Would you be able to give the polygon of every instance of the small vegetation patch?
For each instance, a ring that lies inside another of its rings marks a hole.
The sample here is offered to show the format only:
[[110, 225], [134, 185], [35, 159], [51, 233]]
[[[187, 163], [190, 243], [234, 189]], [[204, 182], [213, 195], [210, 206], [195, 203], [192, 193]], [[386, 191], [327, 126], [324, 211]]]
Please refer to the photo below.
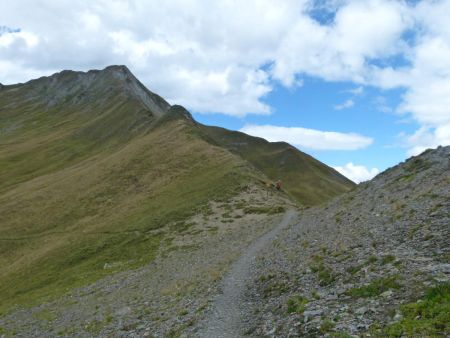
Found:
[[390, 289], [396, 289], [400, 288], [398, 281], [398, 276], [392, 276], [390, 277], [377, 279], [372, 281], [370, 284], [357, 288], [348, 289], [347, 294], [356, 298], [361, 298], [372, 297], [377, 296], [386, 291]]
[[261, 275], [259, 279], [261, 283], [262, 282], [263, 283], [275, 277], [275, 274], [271, 273], [270, 273], [266, 275]]
[[275, 214], [282, 213], [286, 210], [283, 206], [273, 206], [275, 207], [266, 206], [258, 207], [254, 206], [250, 206], [252, 207], [248, 207], [244, 208], [244, 213], [249, 214], [267, 214], [271, 215]]
[[386, 264], [392, 263], [396, 259], [395, 256], [391, 255], [385, 255], [387, 256], [383, 256], [381, 260], [381, 264], [385, 265]]
[[298, 295], [289, 299], [287, 303], [287, 311], [289, 314], [293, 313], [302, 314], [305, 310], [305, 308], [309, 301], [304, 297], [300, 295]]
[[46, 309], [36, 312], [33, 313], [33, 317], [39, 320], [46, 321], [53, 321], [57, 317], [55, 313], [54, 313], [49, 310]]
[[104, 326], [104, 323], [100, 322], [102, 321], [92, 320], [94, 321], [86, 322], [86, 323], [84, 327], [85, 330], [90, 333], [94, 335], [98, 335]]
[[353, 265], [355, 266], [351, 266], [346, 269], [347, 272], [353, 275], [360, 271], [363, 266], [364, 265]]
[[334, 326], [335, 326], [334, 322], [328, 319], [325, 319], [322, 323], [319, 330], [322, 334], [324, 334], [328, 333], [333, 330]]
[[450, 283], [447, 282], [432, 288], [428, 289], [424, 297], [416, 302], [403, 305], [401, 309], [403, 317], [399, 322], [389, 325], [384, 330], [385, 335], [391, 337], [402, 337], [406, 336], [411, 337], [428, 337], [449, 336], [450, 332]]
[[320, 263], [316, 265], [313, 265], [310, 267], [311, 271], [317, 274], [317, 278], [319, 279], [319, 285], [321, 286], [325, 286], [329, 285], [335, 281], [335, 275], [332, 269], [328, 267], [327, 267], [322, 263]]
[[372, 255], [367, 259], [367, 263], [370, 264], [377, 262], [378, 258], [376, 256]]
[[425, 170], [431, 167], [431, 163], [424, 159], [420, 158], [415, 158], [410, 160], [406, 163], [405, 168], [406, 171], [411, 173], [412, 172], [414, 173]]
[[319, 294], [316, 290], [313, 290], [311, 294], [312, 296], [315, 300], [319, 300], [321, 298]]
[[413, 173], [405, 175], [404, 175], [397, 178], [397, 181], [400, 182], [407, 182], [412, 180], [415, 176], [415, 174]]
[[288, 290], [288, 286], [287, 283], [281, 280], [270, 279], [268, 284], [264, 289], [264, 297], [266, 298], [273, 295], [280, 295], [284, 293]]

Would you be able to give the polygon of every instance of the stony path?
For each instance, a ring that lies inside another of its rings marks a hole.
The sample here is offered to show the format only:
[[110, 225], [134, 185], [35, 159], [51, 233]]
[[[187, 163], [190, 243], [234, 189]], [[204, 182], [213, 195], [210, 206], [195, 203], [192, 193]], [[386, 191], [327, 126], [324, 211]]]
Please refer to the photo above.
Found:
[[285, 214], [280, 224], [273, 229], [257, 239], [250, 245], [239, 259], [233, 263], [230, 270], [221, 283], [221, 287], [222, 293], [218, 295], [214, 301], [213, 306], [211, 310], [205, 319], [200, 325], [200, 329], [196, 336], [200, 337], [215, 338], [238, 337], [242, 336], [245, 323], [244, 319], [251, 310], [244, 300], [243, 294], [249, 282], [254, 279], [252, 266], [258, 253], [275, 239], [281, 230], [288, 226], [296, 214], [295, 210], [288, 210]]

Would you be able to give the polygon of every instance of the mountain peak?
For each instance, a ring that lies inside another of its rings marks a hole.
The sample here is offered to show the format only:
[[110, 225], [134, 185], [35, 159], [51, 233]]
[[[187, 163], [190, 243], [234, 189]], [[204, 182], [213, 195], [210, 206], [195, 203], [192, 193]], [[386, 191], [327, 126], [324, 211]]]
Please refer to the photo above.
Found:
[[102, 70], [100, 71], [105, 71], [105, 72], [109, 71], [116, 72], [126, 72], [131, 73], [129, 69], [126, 65], [109, 65]]
[[110, 65], [101, 70], [91, 70], [87, 72], [87, 74], [91, 73], [96, 74], [101, 76], [103, 75], [107, 75], [105, 76], [111, 75], [117, 78], [118, 79], [128, 79], [137, 80], [135, 76], [132, 73], [127, 66], [123, 65]]
[[152, 115], [158, 118], [162, 116], [169, 110], [170, 106], [163, 98], [147, 89], [132, 73], [125, 65], [112, 65], [100, 70], [90, 70], [86, 72], [78, 71], [66, 70], [47, 76], [32, 80], [24, 84], [17, 85], [24, 89], [28, 98], [42, 103], [49, 108], [59, 105], [64, 105], [65, 107], [84, 104], [90, 104], [95, 105], [121, 96], [125, 99], [130, 99], [142, 105], [144, 109], [150, 111]]

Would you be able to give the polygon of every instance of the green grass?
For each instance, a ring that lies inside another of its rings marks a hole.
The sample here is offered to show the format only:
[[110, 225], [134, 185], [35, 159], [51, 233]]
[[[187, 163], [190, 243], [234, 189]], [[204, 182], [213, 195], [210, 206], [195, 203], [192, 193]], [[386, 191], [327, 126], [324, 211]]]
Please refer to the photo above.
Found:
[[325, 334], [331, 332], [335, 325], [334, 322], [328, 319], [325, 319], [321, 324], [321, 325], [319, 329], [320, 333]]
[[389, 264], [395, 261], [396, 257], [392, 255], [385, 255], [387, 256], [383, 256], [381, 260], [381, 264], [384, 265]]
[[364, 265], [352, 265], [354, 266], [350, 266], [345, 270], [352, 275], [353, 275], [359, 272], [363, 266]]
[[371, 264], [377, 262], [378, 260], [378, 258], [376, 256], [372, 255], [367, 259], [367, 264]]
[[319, 294], [316, 290], [313, 290], [311, 294], [311, 295], [315, 300], [319, 300], [321, 298]]
[[271, 215], [275, 214], [282, 213], [286, 210], [283, 206], [267, 206], [261, 207], [253, 206], [251, 207], [247, 207], [243, 209], [244, 213], [249, 214], [266, 214]]
[[[253, 180], [244, 163], [224, 150], [209, 145], [200, 139], [193, 138], [187, 126], [178, 121], [171, 121], [169, 126], [161, 126], [150, 133], [138, 136], [121, 147], [83, 158], [76, 164], [61, 162], [56, 171], [41, 170], [38, 174], [25, 177], [18, 171], [18, 177], [12, 176], [6, 191], [0, 197], [0, 263], [3, 268], [0, 274], [0, 311], [4, 312], [16, 305], [31, 305], [60, 295], [75, 287], [81, 286], [114, 272], [138, 267], [152, 260], [163, 243], [164, 234], [155, 235], [153, 231], [175, 222], [176, 231], [185, 231], [190, 226], [182, 221], [212, 200], [228, 198], [240, 192], [244, 184]], [[112, 269], [104, 269], [105, 262], [112, 265]], [[7, 167], [7, 174], [12, 175], [11, 167]], [[64, 158], [54, 160], [65, 162]]]
[[226, 148], [248, 161], [256, 168], [262, 172], [273, 182], [281, 179], [283, 183], [283, 191], [292, 196], [303, 205], [308, 206], [319, 204], [355, 187], [355, 184], [331, 168], [316, 160], [310, 156], [299, 151], [295, 148], [286, 143], [280, 142], [270, 143], [263, 139], [249, 136], [240, 132], [232, 131], [217, 127], [208, 127], [204, 126], [203, 129], [205, 139], [211, 140], [218, 145]]
[[308, 299], [300, 295], [298, 295], [290, 298], [287, 303], [287, 313], [291, 314], [293, 313], [302, 314], [305, 310], [305, 308], [308, 303]]
[[311, 257], [314, 263], [310, 265], [311, 272], [316, 273], [316, 275], [319, 281], [319, 285], [322, 286], [326, 286], [331, 284], [335, 281], [336, 277], [336, 276], [332, 269], [331, 268], [326, 266], [323, 262], [323, 257], [320, 255], [314, 255]]
[[326, 286], [331, 284], [335, 281], [335, 277], [336, 278], [332, 269], [330, 268], [323, 268], [318, 272], [317, 276], [319, 280], [319, 285], [322, 286]]
[[57, 318], [56, 314], [52, 312], [49, 310], [41, 310], [33, 313], [33, 317], [39, 320], [44, 321], [52, 321], [56, 319]]
[[401, 312], [403, 317], [399, 322], [389, 325], [383, 329], [384, 334], [391, 337], [442, 337], [450, 335], [450, 283], [447, 282], [432, 288], [428, 289], [424, 296], [416, 302], [406, 304], [401, 306]]
[[391, 276], [391, 277], [376, 279], [369, 284], [361, 287], [349, 289], [347, 292], [347, 294], [355, 298], [362, 298], [373, 297], [377, 296], [386, 291], [392, 289], [396, 289], [400, 288], [398, 281], [398, 276]]

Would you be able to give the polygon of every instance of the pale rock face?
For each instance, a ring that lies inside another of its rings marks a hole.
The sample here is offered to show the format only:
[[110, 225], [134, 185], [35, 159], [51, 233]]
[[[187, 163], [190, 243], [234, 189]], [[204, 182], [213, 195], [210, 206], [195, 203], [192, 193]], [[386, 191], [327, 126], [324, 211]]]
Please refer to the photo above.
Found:
[[170, 108], [170, 105], [163, 99], [157, 95], [148, 90], [130, 71], [126, 66], [111, 66], [106, 68], [105, 68], [104, 72], [111, 72], [112, 76], [124, 84], [124, 90], [130, 95], [132, 95], [139, 99], [144, 105], [158, 117], [163, 116], [166, 111]]
[[142, 105], [144, 110], [150, 111], [154, 117], [160, 118], [171, 106], [161, 97], [147, 89], [130, 71], [126, 66], [109, 66], [102, 70], [92, 70], [85, 72], [70, 71], [66, 70], [52, 75], [48, 77], [42, 77], [28, 82], [19, 86], [29, 87], [33, 90], [27, 92], [27, 100], [41, 100], [44, 98], [46, 106], [50, 108], [59, 105], [63, 105], [66, 107], [70, 105], [80, 105], [86, 103], [94, 103], [100, 104], [104, 101], [111, 100], [114, 96], [121, 95], [125, 98], [132, 98], [138, 101]]

